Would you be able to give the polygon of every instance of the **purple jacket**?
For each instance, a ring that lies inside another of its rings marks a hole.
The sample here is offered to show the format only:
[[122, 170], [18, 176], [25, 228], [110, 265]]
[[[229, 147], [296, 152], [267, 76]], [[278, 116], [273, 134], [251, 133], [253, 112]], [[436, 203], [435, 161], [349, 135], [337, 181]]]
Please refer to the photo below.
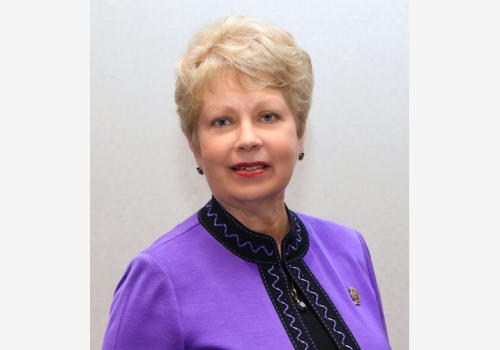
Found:
[[[156, 241], [152, 246], [136, 256], [128, 266], [115, 292], [103, 346], [104, 350], [147, 349], [242, 349], [246, 350], [279, 349], [321, 349], [315, 341], [290, 293], [290, 278], [308, 306], [308, 312], [314, 312], [338, 349], [390, 350], [380, 296], [368, 249], [361, 235], [354, 230], [338, 224], [287, 210], [292, 229], [282, 242], [282, 259], [280, 259], [275, 241], [271, 237], [248, 230], [226, 211], [213, 198], [205, 207]], [[355, 305], [357, 294], [349, 287], [354, 287], [359, 296], [359, 305]]]

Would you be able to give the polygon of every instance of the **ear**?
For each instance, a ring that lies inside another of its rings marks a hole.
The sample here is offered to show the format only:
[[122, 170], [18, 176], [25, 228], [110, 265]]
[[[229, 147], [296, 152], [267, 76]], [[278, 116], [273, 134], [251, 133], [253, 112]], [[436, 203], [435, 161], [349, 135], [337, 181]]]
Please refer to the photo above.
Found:
[[301, 139], [300, 140], [300, 152], [304, 152], [305, 142], [306, 137], [307, 133], [307, 129], [305, 124], [304, 127], [304, 132]]
[[203, 170], [202, 158], [200, 153], [195, 146], [191, 138], [188, 138], [188, 142], [189, 146], [195, 157], [197, 163]]
[[195, 153], [196, 151], [195, 147], [194, 146], [193, 142], [191, 138], [187, 138], [189, 146], [192, 152]]

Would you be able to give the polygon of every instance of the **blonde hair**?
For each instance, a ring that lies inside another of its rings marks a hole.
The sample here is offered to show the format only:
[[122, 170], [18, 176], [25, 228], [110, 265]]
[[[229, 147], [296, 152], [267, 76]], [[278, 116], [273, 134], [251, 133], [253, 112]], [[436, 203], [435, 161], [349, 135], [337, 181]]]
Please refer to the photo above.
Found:
[[202, 102], [201, 97], [203, 89], [207, 87], [214, 91], [219, 83], [228, 77], [232, 78], [237, 86], [247, 91], [258, 90], [267, 87], [281, 88], [290, 108], [294, 114], [299, 139], [303, 136], [306, 121], [310, 109], [314, 82], [310, 56], [296, 44], [292, 36], [283, 29], [262, 21], [237, 15], [239, 16], [229, 16], [203, 28], [196, 33], [189, 43], [186, 51], [176, 62], [176, 72], [177, 78], [175, 96], [182, 131], [199, 150], [197, 131], [198, 117]]

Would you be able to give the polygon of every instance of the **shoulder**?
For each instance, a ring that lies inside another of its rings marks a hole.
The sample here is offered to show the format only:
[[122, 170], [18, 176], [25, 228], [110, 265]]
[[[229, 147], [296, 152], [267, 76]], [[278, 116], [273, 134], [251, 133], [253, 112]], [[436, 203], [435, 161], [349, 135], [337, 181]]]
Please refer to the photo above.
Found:
[[182, 279], [183, 275], [199, 268], [201, 258], [214, 259], [224, 253], [227, 249], [211, 236], [201, 224], [198, 219], [198, 211], [184, 221], [160, 237], [149, 247], [137, 255], [133, 260], [144, 260], [146, 255], [149, 261], [159, 266], [172, 281], [174, 284]]
[[323, 219], [319, 218], [296, 212], [293, 212], [299, 217], [306, 227], [309, 235], [312, 240], [317, 239], [321, 240], [324, 243], [331, 243], [337, 245], [341, 244], [342, 246], [347, 245], [352, 248], [357, 247], [361, 248], [364, 242], [360, 233], [354, 229], [344, 225]]
[[175, 266], [183, 265], [189, 260], [195, 259], [193, 246], [203, 246], [207, 237], [202, 226], [198, 223], [197, 212], [187, 219], [159, 238], [149, 247], [136, 255], [129, 263], [116, 289], [115, 293], [119, 293], [123, 290], [130, 289], [136, 289], [147, 290], [161, 288], [172, 289], [172, 278], [175, 278]]
[[199, 225], [196, 214], [196, 213], [175, 227], [170, 231], [166, 233], [156, 240], [151, 246], [140, 252], [130, 261], [120, 284], [122, 283], [124, 278], [130, 278], [131, 274], [139, 276], [144, 275], [147, 273], [156, 273], [165, 274], [166, 272], [162, 263], [162, 256], [170, 256], [177, 251], [182, 250], [183, 241], [184, 241], [191, 236], [195, 235]]
[[144, 276], [152, 277], [152, 273], [158, 280], [166, 278], [168, 280], [172, 278], [172, 274], [174, 267], [187, 261], [190, 257], [194, 258], [196, 247], [203, 246], [207, 239], [207, 235], [205, 231], [198, 221], [197, 212], [160, 237], [150, 246], [137, 254], [133, 258], [129, 263], [119, 284], [118, 289], [126, 281], [135, 280], [134, 276], [140, 279]]
[[204, 243], [202, 242], [208, 238], [204, 229], [200, 224], [198, 220], [198, 213], [196, 212], [184, 221], [160, 237], [149, 247], [143, 251], [138, 255], [142, 255], [146, 254], [151, 256], [156, 259], [158, 259], [162, 257], [174, 255], [175, 256], [182, 255], [187, 251], [192, 250], [194, 246], [198, 246]]

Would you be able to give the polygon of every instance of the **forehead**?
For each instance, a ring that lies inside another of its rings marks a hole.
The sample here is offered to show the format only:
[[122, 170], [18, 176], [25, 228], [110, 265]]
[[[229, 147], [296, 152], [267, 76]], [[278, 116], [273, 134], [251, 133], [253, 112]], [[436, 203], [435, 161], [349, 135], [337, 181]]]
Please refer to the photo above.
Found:
[[250, 88], [247, 89], [233, 79], [220, 79], [215, 86], [205, 86], [202, 92], [202, 97], [201, 114], [229, 109], [234, 110], [259, 108], [265, 106], [269, 108], [284, 109], [289, 109], [284, 95], [281, 89], [278, 88], [266, 87], [258, 89], [254, 89], [254, 84], [250, 83]]

